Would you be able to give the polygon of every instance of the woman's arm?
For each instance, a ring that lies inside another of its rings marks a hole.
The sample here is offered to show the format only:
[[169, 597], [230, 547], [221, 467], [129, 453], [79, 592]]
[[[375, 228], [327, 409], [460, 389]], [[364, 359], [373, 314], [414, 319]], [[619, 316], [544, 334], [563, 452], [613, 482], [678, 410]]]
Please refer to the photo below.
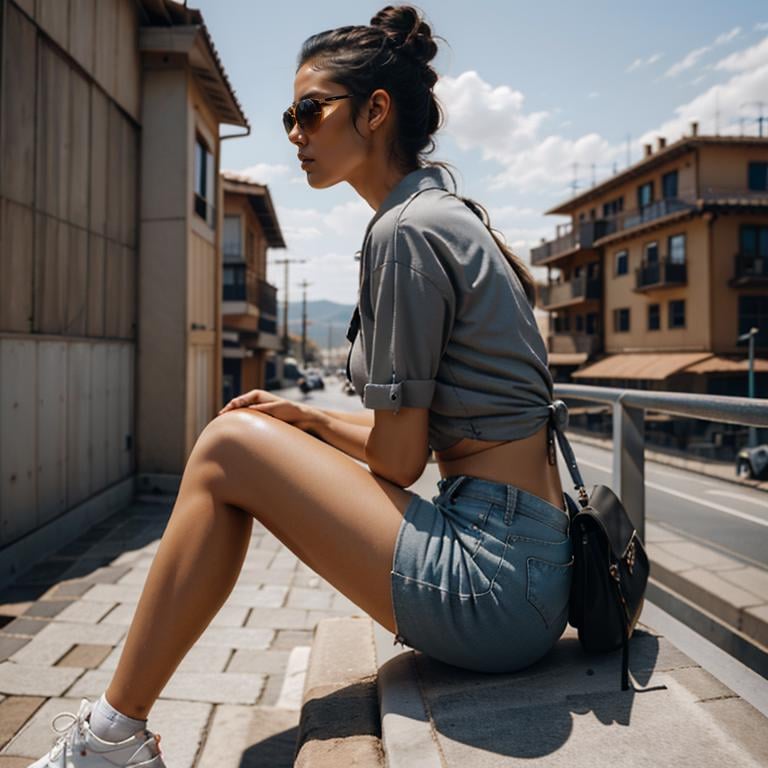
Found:
[[[298, 424], [300, 428], [348, 454], [352, 457], [366, 463], [365, 447], [372, 428], [372, 420], [366, 412], [359, 414], [352, 414], [344, 412], [327, 411], [311, 408], [309, 417]], [[345, 417], [358, 417], [357, 421]]]
[[374, 424], [374, 410], [364, 410], [357, 412], [338, 411], [325, 409], [317, 409], [324, 413], [341, 421], [353, 424], [356, 424], [372, 428]]

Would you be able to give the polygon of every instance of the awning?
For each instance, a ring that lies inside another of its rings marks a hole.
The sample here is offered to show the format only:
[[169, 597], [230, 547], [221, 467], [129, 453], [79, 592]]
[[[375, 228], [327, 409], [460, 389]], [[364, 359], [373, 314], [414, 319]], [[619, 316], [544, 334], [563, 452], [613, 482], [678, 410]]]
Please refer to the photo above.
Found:
[[680, 372], [711, 357], [713, 353], [665, 353], [628, 353], [611, 355], [572, 374], [572, 378], [613, 379], [644, 379], [661, 381], [676, 373]]
[[548, 353], [548, 365], [571, 365], [576, 366], [585, 363], [588, 357], [588, 353]]
[[[708, 359], [695, 364], [686, 369], [686, 373], [695, 373], [699, 374], [728, 372], [741, 373], [747, 373], [749, 369], [749, 363], [747, 358], [730, 358], [719, 356], [713, 356]], [[755, 372], [768, 372], [768, 359], [754, 359], [753, 363]]]

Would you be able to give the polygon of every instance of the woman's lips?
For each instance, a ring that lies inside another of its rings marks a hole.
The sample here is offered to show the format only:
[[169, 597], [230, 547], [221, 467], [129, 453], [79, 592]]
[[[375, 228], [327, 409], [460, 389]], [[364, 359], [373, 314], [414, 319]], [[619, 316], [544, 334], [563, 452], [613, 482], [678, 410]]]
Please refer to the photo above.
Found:
[[310, 159], [306, 159], [301, 161], [301, 168], [303, 169], [307, 169], [305, 168], [314, 161]]

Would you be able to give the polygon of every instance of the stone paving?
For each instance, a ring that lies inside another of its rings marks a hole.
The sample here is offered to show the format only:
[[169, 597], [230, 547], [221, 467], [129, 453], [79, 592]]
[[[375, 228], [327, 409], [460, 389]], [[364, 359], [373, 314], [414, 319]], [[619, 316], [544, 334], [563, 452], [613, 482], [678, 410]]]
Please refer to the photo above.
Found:
[[[149, 727], [160, 734], [168, 768], [240, 768], [292, 766], [303, 684], [315, 625], [322, 618], [365, 614], [304, 564], [265, 528], [255, 521], [250, 547], [240, 578], [228, 600], [173, 675], [150, 714]], [[0, 768], [25, 768], [49, 749], [55, 738], [49, 723], [59, 711], [77, 712], [81, 697], [96, 698], [105, 690], [116, 664], [149, 567], [172, 508], [171, 497], [158, 504], [140, 500], [99, 525], [23, 575], [15, 584], [0, 592]]]

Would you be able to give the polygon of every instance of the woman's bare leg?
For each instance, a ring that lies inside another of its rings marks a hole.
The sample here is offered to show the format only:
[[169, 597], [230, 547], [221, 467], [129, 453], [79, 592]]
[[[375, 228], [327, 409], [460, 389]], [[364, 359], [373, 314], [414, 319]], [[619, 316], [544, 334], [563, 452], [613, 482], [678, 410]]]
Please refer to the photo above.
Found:
[[390, 581], [395, 539], [412, 494], [374, 475], [335, 448], [275, 418], [243, 408], [217, 417], [204, 429], [187, 462], [174, 509], [150, 569], [117, 669], [106, 693], [108, 701], [126, 716], [143, 719], [182, 659], [224, 603], [239, 575], [248, 547], [254, 517], [260, 521], [308, 565], [390, 631], [394, 631]]

